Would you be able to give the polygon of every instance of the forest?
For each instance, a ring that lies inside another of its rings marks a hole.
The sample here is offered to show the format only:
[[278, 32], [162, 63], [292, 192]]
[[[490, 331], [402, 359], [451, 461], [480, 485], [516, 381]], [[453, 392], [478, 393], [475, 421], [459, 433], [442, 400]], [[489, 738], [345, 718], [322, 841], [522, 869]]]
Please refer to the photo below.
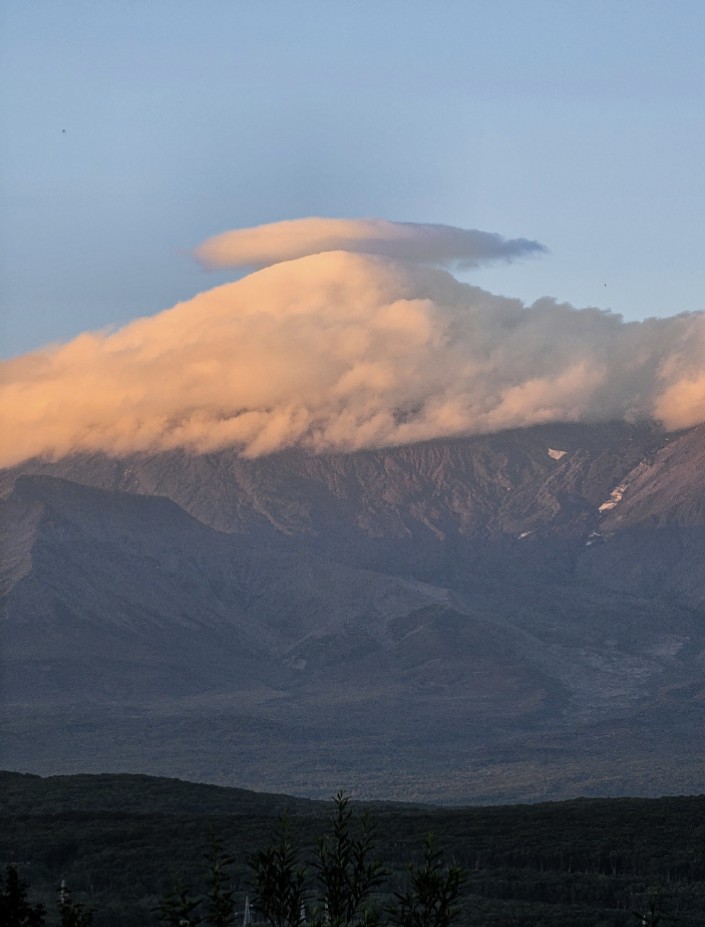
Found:
[[267, 884], [258, 881], [282, 838], [282, 819], [293, 873], [309, 925], [327, 915], [320, 904], [321, 845], [330, 860], [342, 796], [352, 843], [366, 842], [365, 862], [373, 867], [368, 895], [350, 923], [372, 923], [375, 910], [382, 923], [424, 923], [404, 916], [403, 901], [418, 903], [418, 877], [433, 864], [439, 880], [455, 880], [453, 926], [608, 927], [656, 923], [703, 927], [705, 905], [705, 797], [585, 799], [529, 805], [466, 807], [442, 807], [358, 801], [340, 793], [337, 800], [322, 802], [136, 775], [92, 775], [47, 777], [0, 772], [0, 864], [7, 880], [8, 865], [26, 885], [29, 902], [47, 906], [46, 926], [81, 922], [60, 919], [56, 893], [63, 880], [72, 907], [83, 916], [91, 910], [93, 927], [155, 927], [168, 922], [168, 906], [183, 896], [206, 925], [206, 904], [217, 863], [222, 892], [232, 900], [233, 924], [242, 924], [246, 904], [255, 902]]

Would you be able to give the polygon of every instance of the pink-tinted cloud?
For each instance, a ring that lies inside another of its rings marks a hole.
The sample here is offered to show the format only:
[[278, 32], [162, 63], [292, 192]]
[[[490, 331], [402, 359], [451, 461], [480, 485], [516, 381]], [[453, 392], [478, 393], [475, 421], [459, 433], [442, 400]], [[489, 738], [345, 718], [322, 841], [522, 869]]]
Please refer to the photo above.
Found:
[[232, 445], [251, 457], [293, 446], [345, 451], [557, 421], [633, 420], [658, 417], [671, 429], [705, 421], [705, 312], [627, 324], [617, 315], [593, 309], [580, 310], [545, 298], [530, 306], [459, 282], [449, 272], [383, 256], [332, 251], [283, 262], [201, 294], [153, 317], [139, 319], [112, 333], [87, 333], [62, 346], [51, 346], [0, 365], [0, 430], [4, 437], [0, 465], [10, 465], [37, 455], [59, 456], [78, 451], [129, 452], [184, 448], [200, 453]]

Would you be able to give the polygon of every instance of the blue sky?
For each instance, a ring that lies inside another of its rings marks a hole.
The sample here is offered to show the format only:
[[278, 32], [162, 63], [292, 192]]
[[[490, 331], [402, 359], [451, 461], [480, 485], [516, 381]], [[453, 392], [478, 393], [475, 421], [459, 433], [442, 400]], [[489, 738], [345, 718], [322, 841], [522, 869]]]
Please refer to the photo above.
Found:
[[705, 54], [705, 4], [701, 0], [581, 2], [542, 0], [475, 2], [334, 2], [111, 0], [5, 0], [0, 7], [2, 99], [2, 354], [13, 355], [57, 339], [157, 311], [233, 276], [232, 272], [205, 273], [190, 256], [203, 239], [228, 229], [305, 216], [366, 217], [449, 224], [540, 240], [551, 252], [536, 259], [474, 271], [466, 277], [489, 290], [531, 301], [546, 294], [579, 306], [610, 308], [630, 319], [705, 309]]

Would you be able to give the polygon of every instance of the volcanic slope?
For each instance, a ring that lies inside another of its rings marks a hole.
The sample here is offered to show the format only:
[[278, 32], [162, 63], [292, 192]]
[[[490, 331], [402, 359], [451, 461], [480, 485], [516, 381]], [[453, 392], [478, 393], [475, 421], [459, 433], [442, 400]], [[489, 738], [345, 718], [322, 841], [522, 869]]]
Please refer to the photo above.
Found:
[[705, 625], [704, 428], [669, 436], [650, 426], [552, 426], [359, 454], [314, 456], [294, 451], [248, 461], [229, 451], [197, 458], [179, 453], [114, 460], [100, 456], [31, 463], [2, 474], [4, 766], [45, 773], [109, 770], [149, 772], [324, 796], [343, 784], [371, 797], [400, 796], [448, 800], [519, 800], [587, 794], [688, 792], [702, 790]]

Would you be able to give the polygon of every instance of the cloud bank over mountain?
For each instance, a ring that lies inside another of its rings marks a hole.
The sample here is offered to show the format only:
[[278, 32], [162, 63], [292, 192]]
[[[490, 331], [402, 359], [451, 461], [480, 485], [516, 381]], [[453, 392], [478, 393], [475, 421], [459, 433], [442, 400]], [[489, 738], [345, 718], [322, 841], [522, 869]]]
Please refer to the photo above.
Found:
[[[478, 233], [455, 230], [424, 234], [418, 230], [447, 227], [412, 225], [413, 235], [395, 238], [390, 223], [373, 222], [381, 237], [345, 221], [333, 235], [337, 220], [301, 220], [299, 241], [289, 228], [278, 242], [254, 229], [218, 237], [199, 250], [213, 264], [272, 264], [236, 282], [214, 288], [153, 317], [139, 319], [114, 332], [85, 333], [65, 345], [51, 346], [3, 363], [0, 372], [0, 427], [5, 438], [0, 463], [7, 466], [37, 455], [60, 456], [79, 451], [102, 451], [117, 454], [183, 447], [200, 453], [234, 445], [251, 457], [298, 445], [320, 451], [386, 446], [547, 422], [658, 418], [671, 430], [705, 421], [705, 312], [625, 324], [619, 315], [542, 299], [529, 306], [459, 281], [427, 263], [477, 262], [520, 255], [523, 247], [491, 235], [495, 247], [469, 244]], [[331, 250], [347, 235], [347, 250]]]

